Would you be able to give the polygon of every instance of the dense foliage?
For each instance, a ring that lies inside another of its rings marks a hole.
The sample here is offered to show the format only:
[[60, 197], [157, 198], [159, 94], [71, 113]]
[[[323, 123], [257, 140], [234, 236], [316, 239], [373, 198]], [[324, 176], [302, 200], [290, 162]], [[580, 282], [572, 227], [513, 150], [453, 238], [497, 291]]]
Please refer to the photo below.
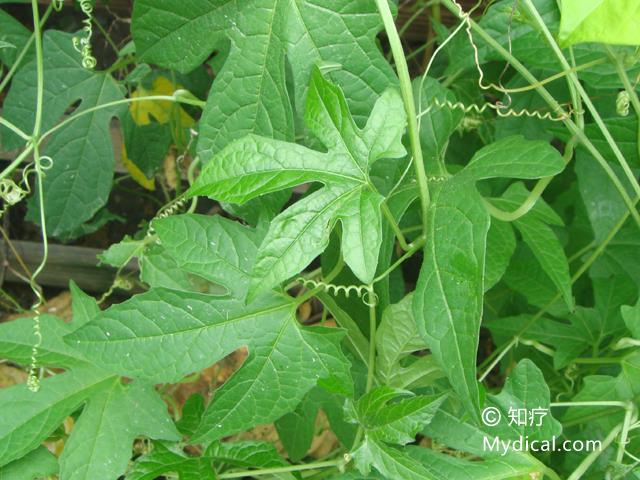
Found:
[[[433, 24], [429, 41], [407, 56], [393, 20], [399, 5], [387, 0], [134, 0], [130, 42], [115, 48], [118, 58], [109, 66], [94, 57], [97, 29], [91, 0], [76, 2], [85, 26], [75, 34], [49, 28], [46, 23], [74, 8], [55, 0], [43, 10], [32, 0], [33, 31], [0, 9], [1, 118], [1, 151], [18, 151], [0, 174], [3, 215], [25, 200], [28, 220], [40, 226], [45, 258], [28, 280], [36, 302], [29, 313], [0, 325], [0, 358], [29, 371], [27, 383], [0, 389], [0, 479], [115, 480], [262, 478], [285, 479], [640, 479], [640, 214], [637, 207], [640, 196], [640, 8], [635, 0], [497, 0], [468, 13], [455, 0], [416, 1], [410, 22], [428, 10]], [[43, 311], [44, 293], [38, 283], [51, 238], [67, 243], [118, 219], [107, 207], [114, 180], [113, 119], [122, 131], [121, 160], [143, 191], [161, 182], [169, 200], [138, 232], [105, 250], [99, 260], [118, 269], [115, 285], [97, 301], [71, 282], [73, 320], [68, 323]], [[173, 385], [195, 382], [201, 372], [240, 348], [249, 352], [239, 369], [206, 399], [197, 393], [180, 405], [169, 394]], [[322, 459], [308, 457], [319, 417], [339, 440]], [[275, 424], [279, 445], [240, 435], [264, 424]], [[514, 447], [518, 439], [574, 446], [551, 450]], [[136, 284], [144, 286], [119, 303], [109, 297]], [[138, 280], [123, 274], [134, 259], [140, 267]], [[46, 447], [54, 438], [65, 446], [54, 456]], [[453, 27], [441, 23], [445, 10], [454, 15]], [[167, 183], [167, 156], [177, 177]], [[406, 62], [425, 51], [423, 65]], [[595, 440], [599, 448], [576, 448]]]

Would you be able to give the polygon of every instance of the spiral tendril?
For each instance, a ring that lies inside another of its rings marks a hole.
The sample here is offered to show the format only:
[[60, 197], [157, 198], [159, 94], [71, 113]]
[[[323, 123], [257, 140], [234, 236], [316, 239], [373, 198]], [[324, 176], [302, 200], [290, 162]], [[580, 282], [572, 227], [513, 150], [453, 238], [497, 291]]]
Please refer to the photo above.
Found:
[[31, 360], [27, 382], [27, 386], [29, 390], [35, 393], [39, 391], [40, 387], [40, 378], [37, 357], [43, 339], [41, 329], [40, 314], [39, 310], [36, 310], [36, 315], [34, 318], [33, 332], [36, 340], [32, 347]]
[[623, 90], [618, 93], [616, 100], [616, 111], [620, 116], [625, 117], [629, 116], [630, 110], [630, 94], [625, 90]]
[[97, 64], [97, 61], [92, 52], [91, 41], [93, 33], [92, 24], [92, 18], [93, 6], [91, 0], [78, 0], [81, 10], [87, 17], [82, 22], [85, 26], [81, 29], [85, 34], [83, 38], [77, 37], [72, 37], [73, 45], [76, 51], [80, 52], [82, 59], [82, 66], [86, 69], [91, 70], [95, 68]]
[[62, 9], [64, 5], [64, 0], [52, 0], [51, 4], [53, 8], [56, 12], [60, 12]]
[[467, 105], [461, 102], [452, 102], [448, 100], [444, 101], [434, 98], [429, 106], [417, 115], [420, 117], [430, 112], [434, 107], [460, 110], [467, 114], [472, 113], [481, 114], [489, 109], [494, 110], [499, 117], [523, 117], [536, 118], [540, 120], [547, 120], [555, 122], [560, 122], [566, 120], [571, 114], [572, 110], [570, 106], [568, 111], [563, 114], [556, 116], [551, 112], [532, 111], [525, 109], [517, 110], [510, 108], [505, 109], [504, 105], [500, 103], [494, 104], [488, 102], [482, 105], [473, 104]]
[[373, 307], [377, 305], [379, 300], [377, 295], [369, 285], [338, 285], [301, 277], [297, 280], [307, 288], [316, 289], [320, 289], [329, 293], [335, 296], [342, 294], [347, 298], [353, 293], [362, 300], [365, 305], [369, 307]]

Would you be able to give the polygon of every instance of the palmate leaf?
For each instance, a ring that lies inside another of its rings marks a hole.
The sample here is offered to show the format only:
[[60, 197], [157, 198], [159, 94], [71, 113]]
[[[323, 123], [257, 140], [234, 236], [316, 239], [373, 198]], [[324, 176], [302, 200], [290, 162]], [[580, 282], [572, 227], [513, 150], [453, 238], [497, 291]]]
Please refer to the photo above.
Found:
[[[60, 456], [60, 480], [88, 480], [97, 478], [114, 479], [123, 474], [130, 458], [133, 439], [139, 435], [174, 441], [180, 438], [168, 414], [166, 407], [152, 387], [137, 383], [125, 386], [112, 373], [89, 363], [75, 351], [64, 345], [63, 336], [86, 324], [99, 310], [96, 302], [71, 284], [74, 321], [69, 325], [54, 317], [41, 317], [43, 341], [37, 356], [39, 365], [51, 364], [70, 368], [67, 372], [42, 380], [38, 393], [31, 392], [25, 384], [0, 390], [0, 407], [4, 411], [12, 411], [12, 415], [4, 415], [0, 421], [0, 465], [21, 457], [35, 448], [60, 426], [64, 419], [82, 407], [82, 412]], [[34, 344], [32, 318], [3, 323], [10, 336], [0, 347], [0, 357], [21, 359], [20, 352], [29, 341]], [[23, 329], [24, 322], [30, 322], [27, 332]]]
[[[206, 160], [226, 146], [229, 142], [249, 133], [291, 141], [294, 136], [296, 111], [302, 112], [310, 73], [314, 65], [322, 61], [329, 61], [342, 67], [331, 74], [332, 78], [344, 88], [350, 107], [356, 116], [362, 118], [370, 109], [375, 98], [395, 80], [391, 69], [378, 48], [375, 37], [382, 25], [376, 6], [368, 0], [347, 1], [343, 0], [218, 0], [190, 1], [188, 5], [172, 0], [137, 0], [134, 7], [132, 30], [138, 53], [142, 60], [187, 73], [199, 65], [215, 50], [228, 52], [224, 66], [216, 77], [200, 123], [201, 134], [197, 153]], [[290, 99], [287, 87], [285, 58], [296, 68], [292, 69], [294, 98]]]
[[98, 478], [117, 479], [126, 469], [131, 456], [131, 447], [135, 438], [142, 435], [152, 438], [177, 441], [180, 437], [168, 414], [166, 406], [151, 385], [147, 386], [137, 383], [126, 386], [121, 385], [119, 378], [113, 377], [90, 396], [78, 422], [77, 422], [60, 458], [60, 474], [62, 480], [86, 480]]
[[479, 150], [463, 170], [434, 189], [427, 219], [428, 228], [424, 259], [414, 296], [413, 307], [418, 329], [448, 377], [454, 389], [473, 418], [479, 421], [480, 393], [476, 379], [476, 356], [483, 305], [485, 261], [487, 236], [491, 220], [473, 183], [480, 180], [499, 177], [533, 179], [558, 174], [564, 169], [564, 162], [559, 152], [545, 142], [525, 140], [522, 136], [515, 136], [498, 141]]
[[340, 89], [323, 78], [318, 68], [313, 72], [307, 103], [306, 122], [310, 130], [329, 151], [322, 153], [297, 145], [250, 135], [229, 145], [207, 165], [190, 190], [189, 195], [206, 195], [220, 201], [242, 203], [265, 194], [308, 182], [322, 182], [325, 186], [294, 204], [274, 219], [259, 249], [253, 270], [249, 298], [280, 283], [303, 269], [326, 248], [333, 225], [339, 220], [343, 225], [342, 248], [345, 261], [363, 283], [369, 283], [375, 275], [382, 237], [380, 204], [384, 198], [372, 187], [368, 174], [369, 166], [380, 158], [394, 158], [404, 155], [405, 151], [400, 141], [405, 128], [406, 118], [399, 93], [393, 90], [386, 91], [375, 106], [364, 129], [358, 129], [349, 111], [344, 95]]
[[339, 344], [344, 332], [336, 329], [301, 327], [295, 317], [296, 304], [290, 298], [277, 296], [263, 298], [247, 306], [242, 301], [221, 297], [156, 288], [101, 313], [90, 323], [65, 339], [92, 360], [117, 373], [154, 382], [176, 382], [184, 376], [214, 363], [241, 346], [249, 346], [250, 356], [239, 371], [220, 389], [204, 414], [200, 425], [194, 434], [193, 441], [214, 440], [259, 424], [275, 420], [294, 408], [309, 390], [318, 383], [333, 391], [349, 394], [352, 389], [348, 362], [341, 352]]
[[[72, 231], [93, 217], [106, 203], [111, 188], [114, 166], [114, 158], [109, 129], [109, 120], [117, 114], [119, 107], [101, 109], [81, 117], [56, 132], [47, 143], [42, 153], [53, 159], [53, 165], [44, 179], [44, 196], [46, 221], [49, 233], [56, 237]], [[43, 131], [55, 125], [74, 102], [82, 101], [76, 112], [123, 98], [122, 91], [109, 74], [90, 71], [82, 67], [80, 54], [73, 47], [73, 35], [55, 31], [47, 31], [44, 36], [44, 105], [42, 124]], [[36, 68], [35, 60], [23, 66], [16, 75], [4, 104], [3, 116], [25, 131], [30, 132], [34, 126], [36, 99]], [[4, 149], [17, 148], [25, 142], [15, 135], [4, 135], [7, 131], [3, 129]], [[39, 221], [37, 202], [31, 202], [29, 212], [29, 219]]]

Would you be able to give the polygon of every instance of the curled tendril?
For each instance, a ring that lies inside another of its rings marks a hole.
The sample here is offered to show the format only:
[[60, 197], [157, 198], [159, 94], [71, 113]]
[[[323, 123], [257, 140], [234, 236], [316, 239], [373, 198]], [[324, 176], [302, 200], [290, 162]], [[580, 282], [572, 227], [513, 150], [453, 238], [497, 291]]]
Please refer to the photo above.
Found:
[[625, 90], [623, 90], [618, 93], [616, 100], [616, 111], [620, 116], [625, 117], [629, 116], [630, 110], [630, 94]]
[[81, 10], [88, 17], [83, 20], [84, 27], [82, 29], [85, 34], [84, 38], [73, 37], [73, 47], [82, 55], [82, 66], [86, 69], [91, 70], [95, 68], [97, 64], [97, 60], [92, 53], [91, 40], [93, 32], [92, 27], [92, 18], [93, 6], [91, 0], [78, 0]]
[[40, 377], [38, 364], [37, 360], [38, 352], [43, 340], [41, 329], [40, 314], [38, 310], [36, 310], [36, 315], [34, 318], [33, 332], [36, 340], [32, 348], [31, 360], [27, 382], [27, 386], [29, 390], [35, 393], [39, 391], [40, 387]]
[[[174, 215], [178, 213], [183, 209], [186, 204], [188, 200], [185, 196], [181, 196], [183, 197], [178, 198], [161, 209], [156, 215], [153, 220], [160, 219], [168, 217]], [[147, 232], [147, 237], [155, 234], [150, 222]]]
[[321, 289], [335, 296], [341, 293], [348, 299], [351, 293], [355, 293], [363, 302], [367, 307], [373, 307], [377, 305], [379, 300], [377, 294], [368, 285], [350, 285], [346, 286], [342, 285], [337, 285], [301, 277], [297, 280], [308, 288], [317, 289]]
[[510, 108], [506, 108], [506, 106], [499, 102], [495, 104], [487, 103], [480, 105], [475, 104], [467, 105], [461, 102], [444, 101], [434, 98], [431, 105], [419, 113], [420, 117], [430, 112], [434, 107], [460, 110], [467, 114], [472, 113], [481, 114], [489, 109], [494, 110], [499, 117], [523, 117], [536, 118], [540, 120], [547, 120], [555, 122], [560, 122], [565, 120], [570, 117], [572, 111], [571, 106], [568, 111], [556, 116], [552, 112], [530, 111], [526, 109], [518, 110]]
[[58, 12], [60, 12], [62, 9], [64, 5], [64, 0], [52, 0], [51, 4], [54, 10]]

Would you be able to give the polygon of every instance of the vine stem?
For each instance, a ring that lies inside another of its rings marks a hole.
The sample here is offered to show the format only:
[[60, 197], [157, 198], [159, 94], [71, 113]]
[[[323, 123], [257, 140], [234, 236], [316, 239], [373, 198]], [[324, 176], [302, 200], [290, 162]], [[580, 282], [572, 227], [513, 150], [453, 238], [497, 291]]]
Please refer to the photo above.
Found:
[[622, 429], [624, 425], [620, 424], [613, 428], [611, 431], [603, 441], [600, 449], [592, 451], [578, 466], [566, 480], [576, 480], [580, 479], [597, 459], [603, 451], [607, 449], [615, 439]]
[[377, 283], [381, 281], [385, 278], [394, 270], [398, 267], [405, 261], [412, 256], [425, 245], [426, 241], [424, 236], [422, 236], [417, 239], [411, 244], [409, 249], [395, 262], [386, 270], [381, 274], [376, 277], [373, 281], [373, 284]]
[[382, 18], [393, 56], [400, 83], [400, 88], [408, 118], [408, 129], [415, 171], [420, 192], [420, 198], [423, 227], [426, 230], [430, 198], [427, 178], [419, 136], [416, 112], [410, 75], [400, 38], [390, 9], [387, 0], [376, 0], [377, 7]]
[[260, 470], [251, 470], [241, 471], [219, 474], [217, 478], [222, 479], [233, 479], [269, 475], [274, 475], [282, 473], [296, 472], [308, 470], [312, 470], [330, 468], [338, 468], [342, 467], [348, 463], [346, 457], [338, 460], [319, 462], [300, 465], [295, 465], [284, 467], [269, 468]]
[[9, 129], [19, 136], [24, 140], [28, 141], [30, 140], [30, 136], [24, 132], [19, 128], [15, 125], [9, 121], [1, 117], [0, 118], [0, 125], [2, 125]]
[[[582, 100], [587, 107], [611, 148], [619, 163], [623, 169], [636, 194], [640, 196], [640, 186], [637, 181], [634, 174], [608, 129], [584, 88], [574, 73], [570, 73], [567, 77], [582, 98]], [[570, 70], [571, 68], [560, 48], [531, 0], [524, 0], [542, 33], [564, 69]]]
[[[487, 200], [483, 198], [484, 204], [491, 215], [501, 221], [510, 222], [517, 220], [529, 212], [535, 205], [542, 195], [548, 185], [550, 184], [554, 177], [552, 176], [540, 179], [535, 185], [529, 195], [521, 205], [515, 210], [511, 212], [504, 211], [496, 207]], [[575, 137], [574, 137], [566, 144], [563, 157], [566, 166], [571, 161], [575, 147]]]
[[[563, 122], [568, 129], [587, 149], [595, 158], [601, 167], [605, 171], [626, 205], [635, 222], [640, 228], [640, 215], [630, 197], [613, 170], [606, 160], [576, 123], [571, 120], [564, 110], [547, 89], [540, 85], [538, 80], [523, 64], [501, 45], [475, 21], [461, 14], [454, 0], [442, 0], [443, 5], [460, 19], [466, 19], [471, 29], [477, 33], [480, 37], [509, 63], [531, 84], [537, 84], [536, 90], [550, 107], [552, 111], [564, 117]], [[613, 148], [617, 148], [614, 141]]]
[[66, 125], [76, 120], [80, 117], [102, 109], [109, 108], [120, 105], [144, 101], [169, 101], [196, 106], [201, 108], [205, 106], [206, 102], [190, 98], [178, 96], [174, 95], [156, 95], [123, 99], [105, 103], [82, 111], [74, 114], [53, 127], [47, 131], [42, 135], [42, 139], [44, 139]]

